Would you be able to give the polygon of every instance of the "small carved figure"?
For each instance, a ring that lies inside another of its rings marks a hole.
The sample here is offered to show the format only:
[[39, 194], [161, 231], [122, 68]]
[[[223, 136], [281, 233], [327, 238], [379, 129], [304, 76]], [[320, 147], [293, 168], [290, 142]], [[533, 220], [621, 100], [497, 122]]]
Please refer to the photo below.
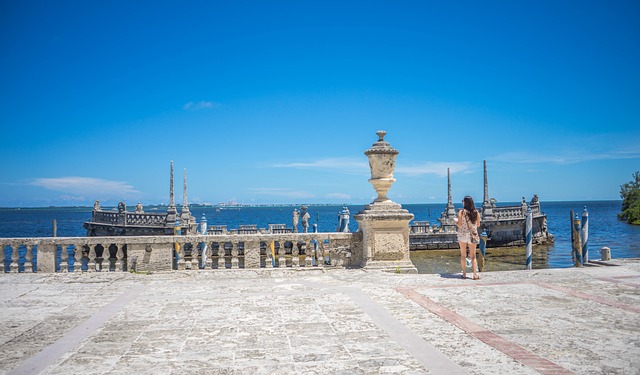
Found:
[[118, 213], [122, 213], [126, 211], [126, 204], [123, 202], [119, 202], [118, 207]]
[[94, 203], [93, 210], [96, 211], [101, 210], [100, 201], [98, 200], [97, 199]]
[[308, 221], [310, 217], [309, 213], [306, 211], [306, 207], [304, 207], [302, 213], [303, 213], [302, 218], [302, 220], [303, 232], [306, 233], [308, 232], [308, 228], [309, 224]]
[[293, 218], [292, 216], [293, 231], [294, 233], [298, 233], [299, 214], [300, 213], [296, 210], [298, 209], [294, 209], [293, 214], [292, 212]]
[[135, 212], [137, 213], [141, 213], [145, 212], [143, 210], [143, 205], [139, 202], [138, 202], [135, 208]]
[[534, 205], [539, 203], [539, 199], [537, 195], [538, 194], [535, 194], [532, 199], [530, 203], [530, 205]]

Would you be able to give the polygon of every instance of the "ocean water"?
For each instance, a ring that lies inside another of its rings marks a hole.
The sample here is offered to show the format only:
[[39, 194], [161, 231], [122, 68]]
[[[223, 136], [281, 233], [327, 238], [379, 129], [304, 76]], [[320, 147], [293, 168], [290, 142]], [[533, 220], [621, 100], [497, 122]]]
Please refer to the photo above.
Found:
[[[539, 246], [534, 249], [534, 268], [560, 268], [573, 266], [571, 251], [571, 230], [569, 213], [572, 209], [580, 215], [584, 206], [588, 208], [589, 216], [589, 246], [591, 259], [600, 259], [600, 247], [609, 246], [613, 258], [640, 258], [640, 226], [631, 226], [617, 219], [617, 214], [620, 210], [621, 201], [590, 201], [588, 202], [541, 202], [541, 209], [547, 215], [549, 231], [555, 236], [555, 243], [548, 246]], [[65, 207], [63, 208], [0, 208], [0, 237], [51, 237], [53, 232], [53, 220], [57, 221], [57, 236], [62, 237], [86, 236], [82, 224], [91, 219], [91, 207]], [[232, 208], [192, 207], [191, 211], [198, 221], [205, 215], [209, 225], [227, 225], [228, 229], [236, 228], [242, 224], [255, 224], [260, 228], [267, 228], [269, 224], [286, 224], [290, 228], [294, 206], [261, 207]], [[424, 251], [412, 252], [411, 257], [420, 272], [433, 273], [460, 272], [459, 251]], [[485, 270], [519, 269], [525, 267], [524, 248], [511, 248], [509, 249], [488, 249], [487, 261]], [[319, 232], [335, 231], [338, 223], [338, 214], [343, 206], [308, 205], [308, 210], [311, 216], [310, 225], [317, 224]], [[415, 215], [415, 221], [429, 221], [435, 225], [446, 204], [407, 204], [402, 207]], [[357, 231], [357, 222], [353, 219], [353, 215], [364, 208], [360, 205], [348, 205], [352, 217], [349, 224], [350, 231]], [[520, 203], [501, 203], [497, 205], [512, 205]], [[145, 210], [151, 212], [152, 207], [145, 207]], [[9, 251], [5, 248], [5, 258]], [[164, 208], [157, 208], [161, 213]]]

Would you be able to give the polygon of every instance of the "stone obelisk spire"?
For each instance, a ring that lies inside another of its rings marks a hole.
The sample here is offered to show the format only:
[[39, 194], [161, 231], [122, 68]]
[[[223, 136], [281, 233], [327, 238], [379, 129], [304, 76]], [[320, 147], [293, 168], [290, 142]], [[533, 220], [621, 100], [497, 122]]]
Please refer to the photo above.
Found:
[[195, 224], [195, 218], [191, 215], [188, 202], [187, 195], [187, 178], [186, 169], [185, 167], [184, 171], [183, 194], [183, 203], [180, 218], [182, 229], [185, 232], [190, 235], [192, 226]]
[[170, 197], [169, 206], [171, 207], [175, 207], [174, 194], [174, 174], [173, 161], [171, 161], [170, 166]]
[[186, 167], [184, 170], [184, 176], [183, 197], [182, 216], [185, 216], [185, 214], [190, 215], [189, 207], [187, 197], [187, 180]]
[[455, 223], [454, 218], [456, 217], [456, 213], [455, 208], [452, 201], [452, 194], [450, 172], [450, 168], [447, 168], [448, 188], [448, 200], [447, 205], [441, 216], [439, 220], [444, 231], [447, 232], [451, 231], [455, 231]]
[[486, 160], [483, 161], [484, 167], [484, 195], [482, 207], [482, 218], [490, 217], [494, 216], [492, 210], [493, 206], [491, 202], [489, 197], [488, 186], [487, 167]]
[[170, 190], [169, 205], [167, 209], [167, 223], [172, 224], [176, 221], [177, 211], [174, 199], [174, 178], [173, 161], [171, 161], [170, 166]]

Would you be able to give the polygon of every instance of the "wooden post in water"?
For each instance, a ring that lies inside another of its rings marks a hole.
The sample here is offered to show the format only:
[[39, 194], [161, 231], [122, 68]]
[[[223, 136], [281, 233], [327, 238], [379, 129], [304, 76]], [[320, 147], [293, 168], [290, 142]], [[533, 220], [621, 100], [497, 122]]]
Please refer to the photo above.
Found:
[[56, 219], [53, 219], [52, 226], [53, 237], [57, 237], [57, 223]]
[[576, 267], [580, 267], [583, 263], [582, 254], [580, 234], [580, 217], [572, 211], [571, 212], [573, 216], [572, 225], [572, 244], [573, 250], [575, 257], [575, 263]]
[[526, 269], [531, 271], [532, 267], [532, 212], [531, 207], [528, 207], [526, 214], [526, 223], [525, 227], [526, 239]]
[[582, 214], [581, 232], [582, 242], [582, 248], [581, 250], [583, 263], [587, 263], [589, 261], [588, 252], [588, 211], [585, 205]]

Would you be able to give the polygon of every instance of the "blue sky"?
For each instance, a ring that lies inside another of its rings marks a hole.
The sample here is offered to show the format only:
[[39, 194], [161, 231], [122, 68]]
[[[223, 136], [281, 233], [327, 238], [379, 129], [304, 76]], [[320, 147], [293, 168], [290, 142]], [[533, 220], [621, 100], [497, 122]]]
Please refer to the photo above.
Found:
[[107, 205], [124, 200], [130, 205], [168, 202], [170, 160], [175, 161], [177, 202], [182, 202], [182, 173], [187, 168], [190, 203], [216, 203], [233, 199], [242, 203], [370, 203], [374, 197], [364, 151], [377, 140], [375, 132], [383, 128], [391, 145], [400, 151], [391, 198], [400, 203], [446, 202], [446, 168], [451, 167], [454, 201], [468, 194], [482, 202], [482, 160], [488, 160], [490, 195], [505, 203], [538, 194], [542, 201], [565, 200], [619, 199], [619, 186], [640, 168], [640, 8], [638, 1], [496, 1], [292, 2], [140, 1], [5, 1], [0, 4], [0, 123], [1, 129], [0, 206], [90, 205], [97, 198]]

